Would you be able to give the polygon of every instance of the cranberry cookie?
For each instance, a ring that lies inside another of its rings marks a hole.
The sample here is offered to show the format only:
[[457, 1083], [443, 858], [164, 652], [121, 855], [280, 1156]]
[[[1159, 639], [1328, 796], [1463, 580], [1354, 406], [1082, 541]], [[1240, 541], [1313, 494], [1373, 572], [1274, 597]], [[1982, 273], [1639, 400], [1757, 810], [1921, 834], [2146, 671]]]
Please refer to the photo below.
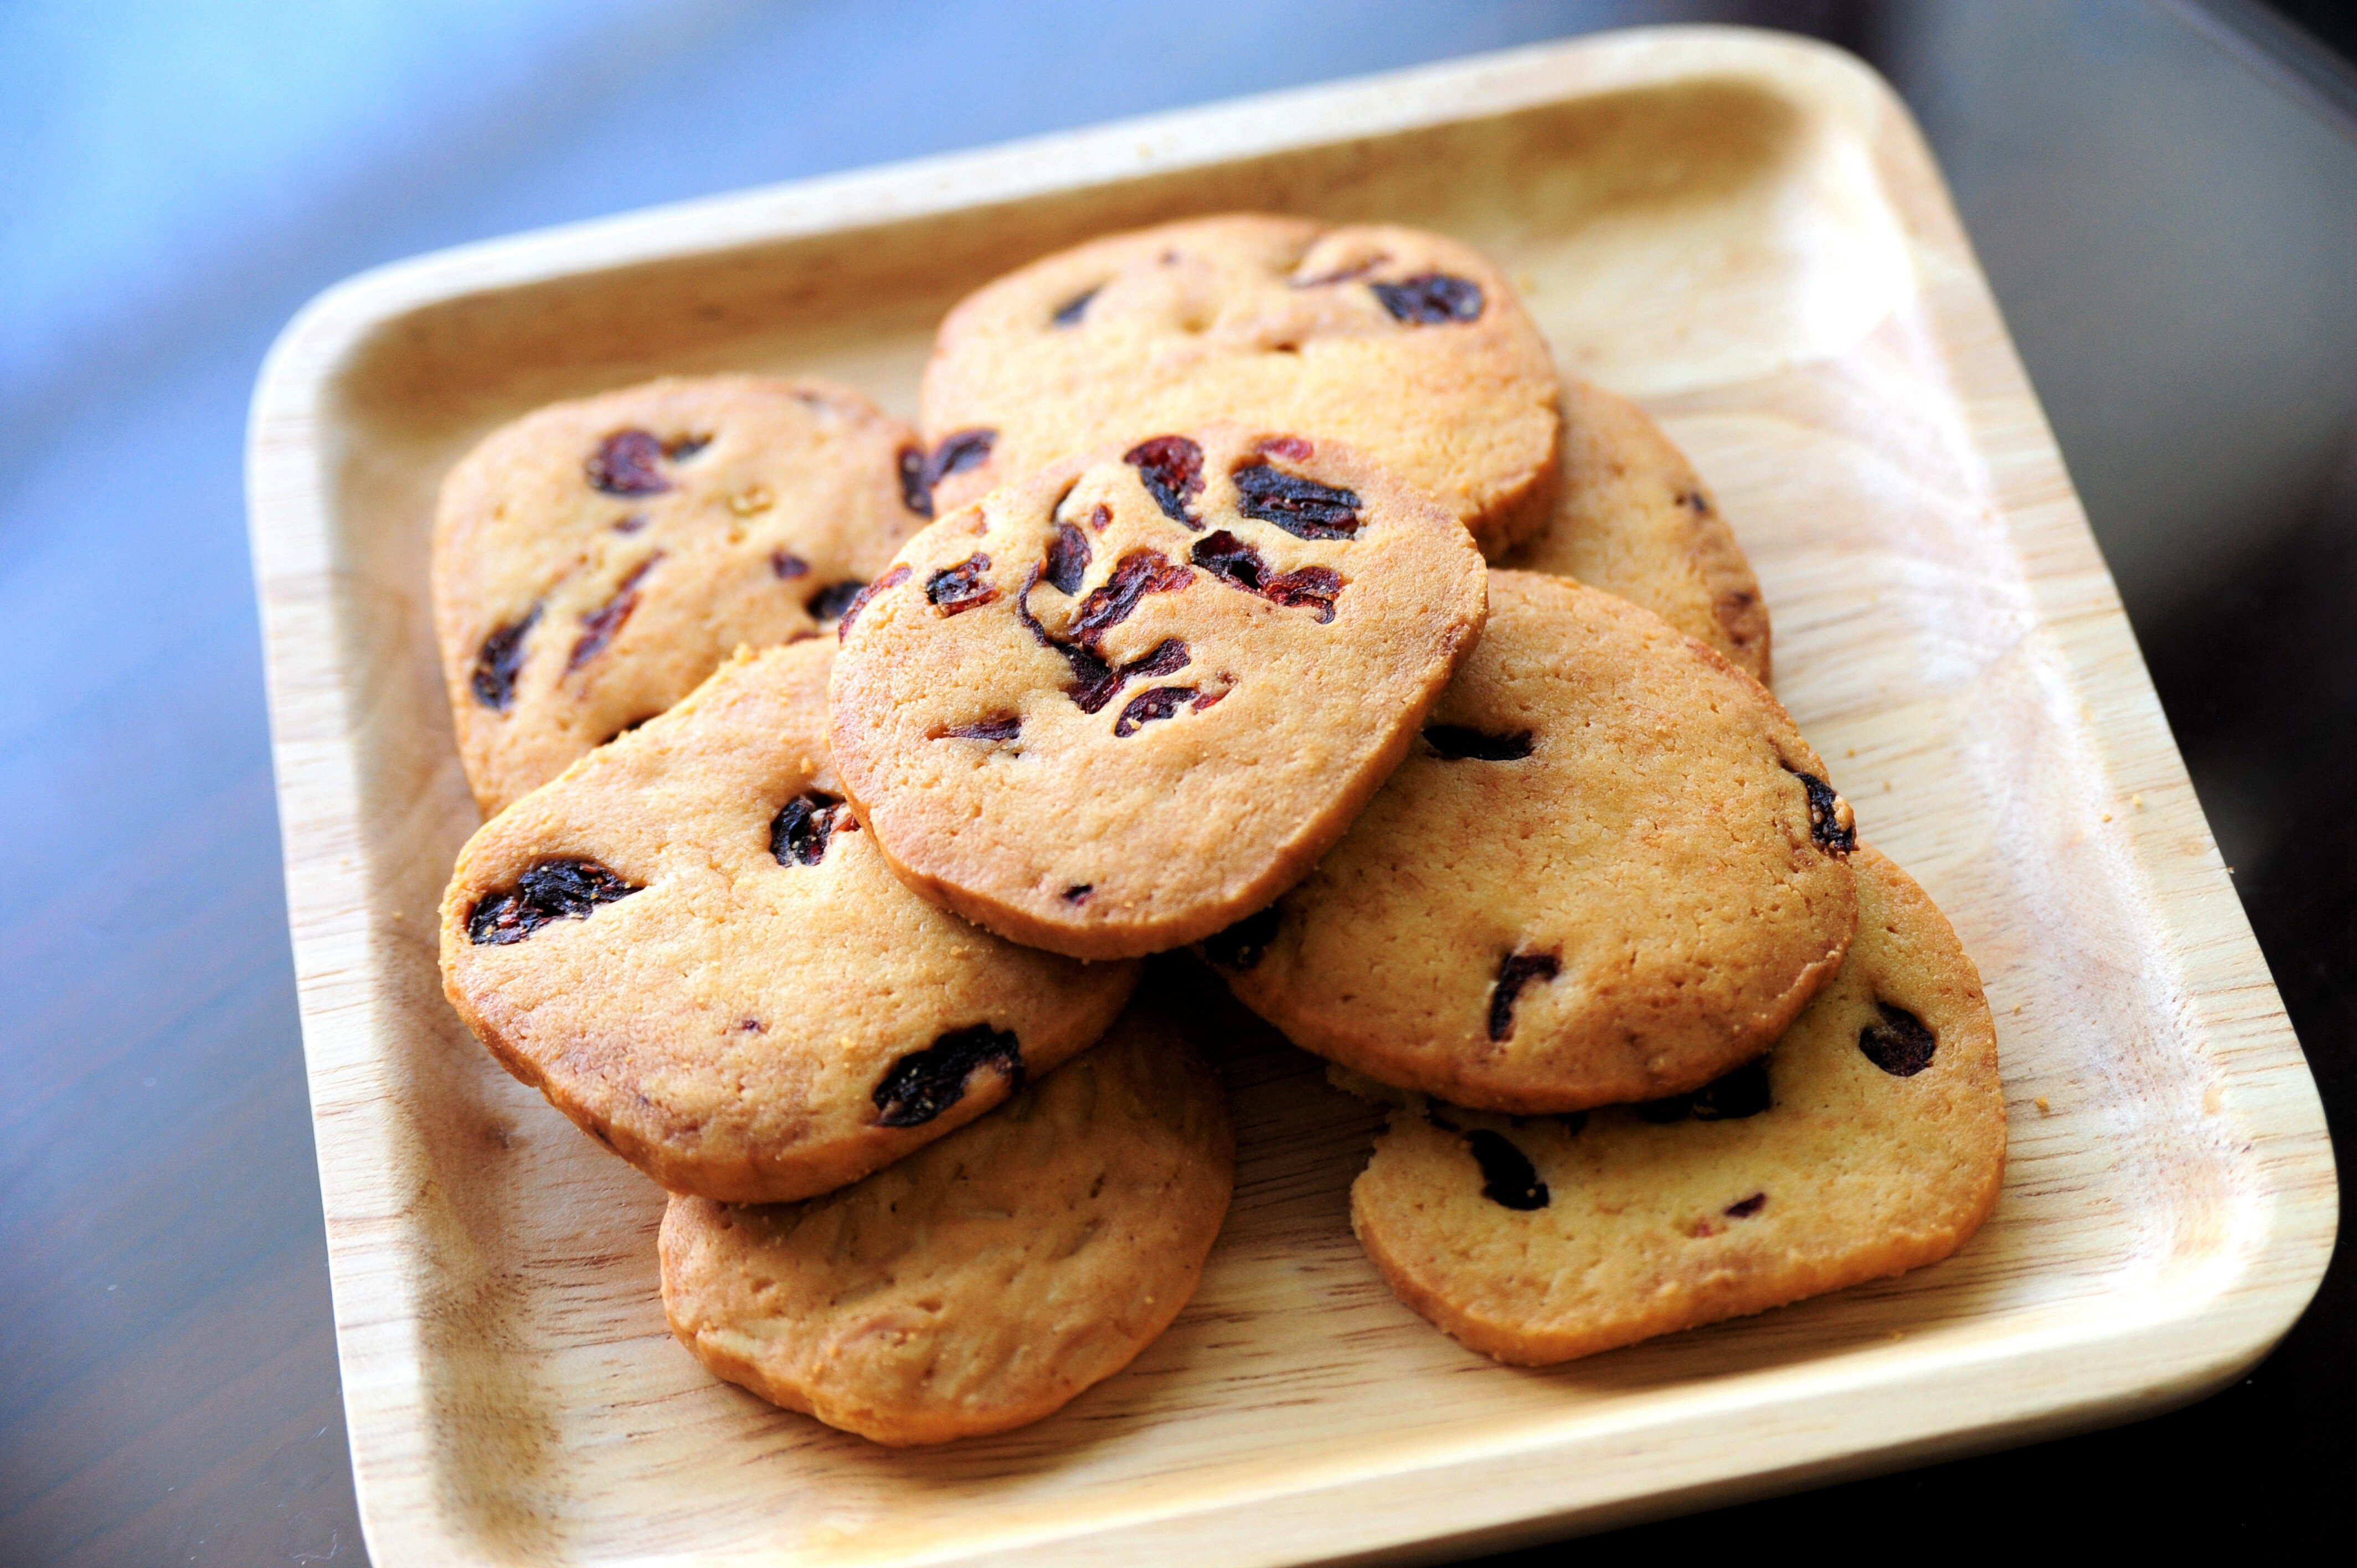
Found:
[[833, 688], [833, 748], [846, 788], [878, 846], [910, 886], [1011, 940], [1085, 959], [1142, 955], [1203, 938], [1279, 895], [1331, 845], [1405, 752], [1424, 715], [1477, 636], [1485, 613], [1484, 568], [1469, 535], [1449, 515], [1339, 443], [1209, 425], [1057, 465], [939, 521], [910, 542], [866, 602], [845, 615]]
[[1556, 377], [1545, 342], [1501, 272], [1472, 248], [1437, 234], [1391, 226], [1329, 227], [1305, 220], [1242, 214], [1181, 221], [1101, 239], [1037, 261], [977, 290], [943, 320], [922, 384], [922, 421], [934, 446], [926, 476], [943, 511], [1065, 455], [1222, 419], [1351, 444], [1459, 518], [1487, 552], [1500, 552], [1538, 529], [1548, 514], [1558, 432]]
[[496, 1058], [599, 1140], [673, 1191], [744, 1203], [796, 1200], [853, 1181], [965, 1123], [1098, 1038], [1122, 1008], [1137, 977], [1135, 964], [1085, 965], [1003, 943], [906, 891], [846, 807], [824, 744], [825, 687], [834, 644], [815, 639], [737, 658], [671, 711], [587, 757], [483, 827], [462, 851], [442, 908], [441, 953], [447, 995]]
[[902, 453], [916, 460], [914, 434], [846, 387], [738, 376], [665, 380], [543, 409], [493, 433], [456, 467], [443, 485], [432, 550], [436, 623], [458, 748], [478, 802], [488, 816], [554, 777], [575, 758], [686, 696], [741, 642], [761, 647], [813, 632], [830, 621], [922, 522], [900, 480]]
[[1779, 703], [1754, 681], [1648, 611], [1566, 579], [1495, 569], [1489, 627], [1396, 773], [1312, 874], [1281, 901], [1204, 944], [1237, 996], [1299, 1046], [1385, 1082], [1465, 1104], [1520, 1113], [1563, 1112], [1694, 1090], [1764, 1051], [1839, 966], [1857, 919], [1847, 855], [1855, 842], [1850, 811]]
[[1765, 1057], [1694, 1095], [1564, 1118], [1516, 1121], [1436, 1103], [1399, 1108], [1352, 1190], [1353, 1230], [1401, 1300], [1469, 1347], [1515, 1365], [1550, 1364], [1903, 1272], [1946, 1258], [1975, 1232], [1996, 1200], [2005, 1164], [2006, 1125], [1994, 1028], [1976, 971], [1943, 917], [1906, 874], [1870, 848], [1854, 857], [1862, 918], [1843, 969]]
[[1769, 616], [1758, 580], [1717, 503], [1687, 459], [1637, 404], [1590, 383], [1567, 379], [1564, 387], [1565, 424], [1557, 499], [1547, 524], [1502, 563], [1512, 567], [1568, 576], [1634, 602], [1709, 645], [1765, 685], [1770, 678]]
[[716, 1375], [830, 1424], [893, 1445], [930, 1444], [1009, 1429], [1044, 1417], [1124, 1367], [1168, 1326], [1195, 1289], [1228, 1206], [1233, 1176], [1233, 1134], [1218, 1079], [1172, 1026], [1134, 1006], [1103, 1044], [923, 1152], [838, 1192], [798, 1205], [742, 1207], [674, 1197], [660, 1231], [663, 1299], [673, 1334]]

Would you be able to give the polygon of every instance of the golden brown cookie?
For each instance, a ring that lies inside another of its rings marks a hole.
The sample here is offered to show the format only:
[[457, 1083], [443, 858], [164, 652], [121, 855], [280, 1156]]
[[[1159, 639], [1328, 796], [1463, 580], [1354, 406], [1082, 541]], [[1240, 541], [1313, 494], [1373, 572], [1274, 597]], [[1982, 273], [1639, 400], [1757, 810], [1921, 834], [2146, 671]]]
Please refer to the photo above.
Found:
[[892, 865], [914, 888], [1010, 939], [1076, 957], [1110, 958], [1162, 950], [1208, 935], [1281, 893], [1326, 851], [1395, 764], [1482, 624], [1484, 567], [1467, 533], [1445, 512], [1339, 443], [1205, 425], [1057, 465], [939, 521], [909, 542], [867, 601], [845, 615], [833, 690], [834, 756], [848, 790]]
[[801, 1204], [741, 1208], [674, 1197], [660, 1233], [664, 1304], [673, 1332], [715, 1374], [828, 1423], [897, 1446], [1006, 1430], [1042, 1418], [1125, 1366], [1168, 1326], [1193, 1292], [1226, 1211], [1233, 1176], [1233, 1136], [1219, 1080], [1173, 1026], [1141, 1004], [1125, 1015], [1103, 1044], [932, 1146], [847, 1188]]
[[823, 639], [737, 657], [672, 711], [588, 757], [482, 827], [461, 853], [443, 905], [441, 943], [445, 992], [496, 1058], [588, 1132], [671, 1190], [733, 1201], [792, 1201], [849, 1183], [965, 1123], [1096, 1039], [1120, 1011], [1137, 978], [1135, 964], [1084, 965], [1004, 943], [907, 891], [848, 810], [824, 746], [825, 685], [834, 646]]
[[1101, 239], [1039, 260], [977, 290], [944, 319], [922, 385], [922, 421], [934, 446], [927, 472], [942, 512], [1063, 456], [1223, 419], [1351, 443], [1448, 509], [1493, 553], [1529, 535], [1544, 521], [1555, 478], [1557, 379], [1544, 341], [1501, 271], [1470, 247], [1435, 233], [1391, 226], [1329, 227], [1301, 219], [1233, 214], [1177, 222]]
[[1839, 966], [1857, 918], [1846, 856], [1855, 841], [1850, 809], [1825, 782], [1826, 768], [1765, 688], [1649, 612], [1570, 580], [1493, 569], [1490, 624], [1397, 772], [1316, 870], [1279, 903], [1205, 944], [1238, 997], [1300, 1046], [1383, 1081], [1468, 1104], [1523, 1113], [1561, 1112], [1692, 1090], [1762, 1052]]
[[1757, 577], [1715, 500], [1685, 456], [1637, 404], [1590, 383], [1566, 378], [1563, 390], [1565, 425], [1556, 501], [1545, 527], [1501, 563], [1509, 566], [1571, 577], [1634, 602], [1713, 648], [1765, 685], [1770, 673], [1769, 616]]
[[1946, 1258], [1975, 1232], [1996, 1202], [2003, 1173], [2007, 1131], [1993, 1025], [1975, 969], [1946, 920], [1906, 873], [1869, 848], [1854, 857], [1862, 918], [1844, 968], [1764, 1058], [1695, 1097], [1523, 1122], [1421, 1101], [1396, 1110], [1352, 1191], [1353, 1229], [1402, 1301], [1471, 1348], [1516, 1365], [1550, 1364], [1903, 1272]]
[[910, 508], [900, 477], [903, 451], [915, 460], [915, 435], [848, 387], [742, 376], [664, 380], [540, 410], [491, 434], [450, 472], [443, 487], [433, 542], [436, 624], [458, 748], [471, 788], [487, 816], [554, 776], [577, 757], [685, 697], [739, 644], [764, 646], [818, 631], [925, 521]]

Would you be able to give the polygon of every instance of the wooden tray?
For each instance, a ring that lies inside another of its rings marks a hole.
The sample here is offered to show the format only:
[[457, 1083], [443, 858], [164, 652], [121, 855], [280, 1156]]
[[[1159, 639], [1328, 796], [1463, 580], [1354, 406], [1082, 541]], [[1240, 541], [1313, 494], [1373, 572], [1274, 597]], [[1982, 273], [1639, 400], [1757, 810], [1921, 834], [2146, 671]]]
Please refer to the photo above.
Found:
[[[266, 633], [283, 830], [354, 1473], [376, 1563], [1304, 1562], [1493, 1547], [2148, 1414], [2219, 1387], [2266, 1353], [2313, 1294], [2334, 1238], [2335, 1181], [2320, 1108], [2048, 431], [1919, 134], [1886, 85], [1848, 56], [1786, 38], [1727, 29], [1663, 29], [1546, 47], [474, 246], [373, 273], [328, 292], [285, 330], [261, 377], [250, 436], [252, 524]], [[1879, 843], [1926, 884], [1982, 966], [1997, 1019], [2012, 1117], [2012, 1165], [1995, 1219], [1955, 1260], [1909, 1277], [1540, 1373], [1503, 1369], [1460, 1348], [1393, 1301], [1348, 1234], [1345, 1195], [1372, 1122], [1301, 1057], [1240, 1024], [1229, 1053], [1244, 1152], [1234, 1212], [1196, 1300], [1135, 1366], [1034, 1429], [932, 1452], [888, 1453], [716, 1383], [664, 1332], [652, 1246], [662, 1197], [492, 1066], [438, 993], [434, 911], [455, 852], [477, 822], [452, 748], [425, 601], [427, 516], [439, 476], [484, 430], [535, 404], [669, 371], [810, 371], [852, 381], [906, 414], [935, 320], [963, 292], [1015, 263], [1104, 230], [1235, 207], [1427, 224], [1480, 244], [1519, 277], [1565, 368], [1643, 398], [1716, 486], [1760, 570], [1774, 616], [1778, 686]]]

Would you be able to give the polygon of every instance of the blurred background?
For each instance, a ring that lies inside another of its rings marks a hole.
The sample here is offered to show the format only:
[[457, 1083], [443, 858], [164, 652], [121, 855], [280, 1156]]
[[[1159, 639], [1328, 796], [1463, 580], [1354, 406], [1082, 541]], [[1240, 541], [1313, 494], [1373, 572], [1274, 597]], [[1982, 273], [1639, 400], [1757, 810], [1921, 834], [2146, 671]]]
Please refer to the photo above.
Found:
[[[246, 398], [269, 340], [307, 297], [351, 272], [428, 249], [641, 206], [1640, 22], [1737, 21], [1808, 32], [1861, 54], [1891, 78], [1926, 127], [2081, 489], [2201, 796], [2343, 1138], [2357, 1110], [2357, 10], [2335, 0], [1837, 0], [1710, 4], [1525, 0], [1411, 3], [620, 0], [9, 0], [0, 13], [0, 803], [20, 896], [0, 918], [8, 1003], [0, 1028], [0, 1552], [8, 1563], [362, 1563], [344, 1443], [279, 857], [240, 475]], [[1932, 1530], [1949, 1545], [2249, 1541], [2340, 1530], [2357, 1300], [2340, 1263], [2315, 1310], [2250, 1380], [2197, 1407], [2127, 1429], [1621, 1532], [1579, 1550], [1634, 1557], [1666, 1546], [1753, 1549], [1767, 1531], [1892, 1546]]]

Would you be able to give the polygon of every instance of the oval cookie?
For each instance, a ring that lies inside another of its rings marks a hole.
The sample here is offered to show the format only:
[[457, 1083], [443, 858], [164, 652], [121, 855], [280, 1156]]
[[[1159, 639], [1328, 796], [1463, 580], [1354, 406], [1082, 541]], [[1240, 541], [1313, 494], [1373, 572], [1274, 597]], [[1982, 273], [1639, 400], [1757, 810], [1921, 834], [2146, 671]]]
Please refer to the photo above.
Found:
[[1588, 382], [1566, 378], [1563, 390], [1565, 428], [1556, 499], [1546, 524], [1502, 563], [1512, 567], [1572, 577], [1647, 608], [1708, 645], [1765, 685], [1770, 678], [1770, 628], [1760, 584], [1717, 502], [1685, 456], [1637, 404]]
[[798, 1205], [740, 1207], [674, 1197], [661, 1229], [663, 1303], [674, 1335], [715, 1373], [780, 1405], [884, 1444], [918, 1445], [1005, 1430], [1042, 1418], [1122, 1368], [1167, 1327], [1193, 1292], [1227, 1208], [1233, 1176], [1233, 1135], [1218, 1079], [1171, 1025], [1133, 1007], [1103, 1044], [928, 1149], [848, 1188]]
[[1484, 618], [1484, 567], [1466, 532], [1444, 512], [1340, 444], [1210, 425], [1056, 466], [938, 521], [909, 542], [868, 601], [845, 618], [833, 689], [833, 745], [845, 782], [881, 848], [912, 887], [1010, 939], [1081, 958], [1139, 955], [1198, 940], [1271, 900], [1327, 850], [1400, 757]]
[[1561, 1119], [1514, 1120], [1435, 1104], [1399, 1108], [1352, 1190], [1353, 1230], [1401, 1300], [1469, 1347], [1515, 1365], [1547, 1365], [1937, 1262], [1973, 1236], [1995, 1204], [2002, 1179], [2007, 1133], [1994, 1028], [1975, 969], [1944, 918], [1906, 873], [1869, 848], [1855, 856], [1861, 922], [1844, 968], [1763, 1059], [1696, 1096]]
[[739, 376], [664, 380], [540, 410], [491, 434], [451, 471], [442, 489], [433, 545], [434, 611], [457, 741], [469, 783], [487, 817], [557, 774], [575, 758], [685, 697], [740, 643], [765, 647], [826, 626], [925, 519], [910, 509], [899, 478], [901, 453], [914, 455], [915, 435], [847, 387]]
[[1409, 757], [1318, 868], [1279, 903], [1205, 944], [1238, 997], [1302, 1047], [1383, 1081], [1468, 1104], [1519, 1112], [1559, 1112], [1691, 1090], [1763, 1051], [1838, 967], [1857, 918], [1846, 854], [1854, 841], [1849, 807], [1825, 783], [1825, 768], [1771, 694], [1703, 646], [1626, 601], [1565, 579], [1502, 570], [1491, 573], [1491, 616], [1481, 641], [1432, 713]]
[[815, 639], [736, 659], [671, 712], [587, 757], [481, 828], [462, 852], [443, 905], [441, 942], [445, 990], [462, 1017], [505, 1066], [595, 1136], [673, 1191], [751, 1203], [798, 1199], [852, 1181], [966, 1122], [1093, 1041], [1118, 1014], [1135, 981], [1135, 965], [1084, 965], [1003, 943], [905, 890], [848, 810], [824, 746], [824, 691], [834, 644]]
[[1181, 221], [1101, 239], [1036, 261], [970, 295], [943, 321], [922, 384], [922, 420], [933, 446], [928, 475], [942, 511], [1066, 455], [1221, 419], [1334, 438], [1354, 446], [1451, 511], [1494, 553], [1533, 532], [1547, 517], [1558, 431], [1555, 372], [1544, 341], [1501, 272], [1471, 247], [1437, 234], [1391, 226], [1327, 227], [1306, 220], [1237, 214]]

